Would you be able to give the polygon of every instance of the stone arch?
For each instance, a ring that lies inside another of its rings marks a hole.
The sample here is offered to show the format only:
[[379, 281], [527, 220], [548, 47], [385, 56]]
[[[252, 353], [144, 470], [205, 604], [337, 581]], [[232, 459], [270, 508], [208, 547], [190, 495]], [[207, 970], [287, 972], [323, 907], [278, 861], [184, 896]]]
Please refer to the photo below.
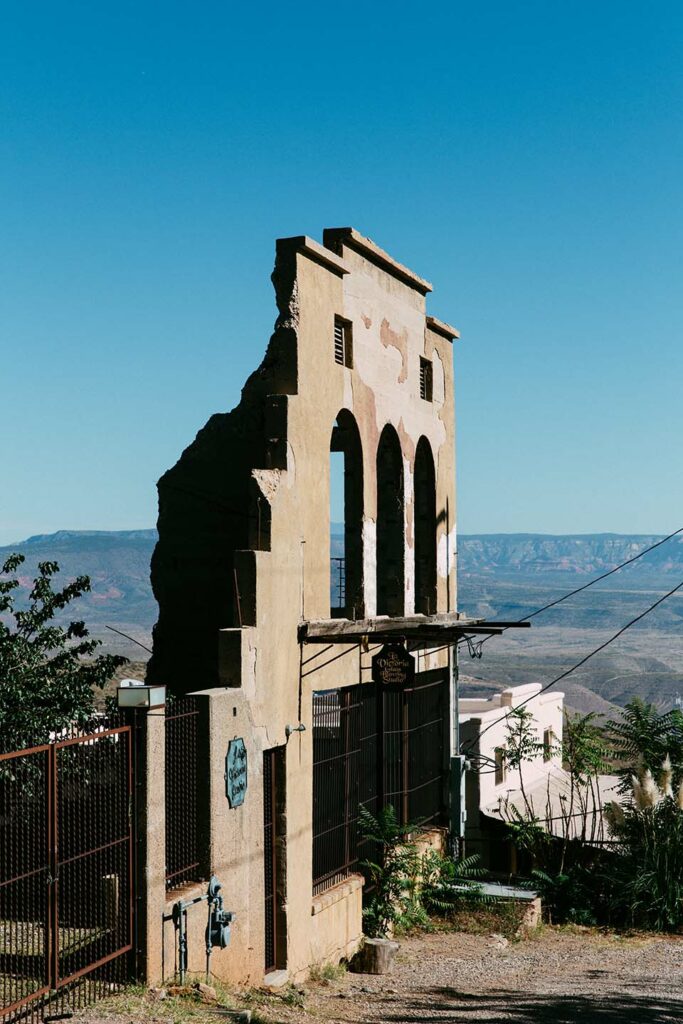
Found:
[[377, 491], [376, 558], [377, 615], [401, 616], [405, 613], [405, 538], [404, 515], [404, 480], [402, 451], [398, 435], [393, 426], [387, 424], [381, 434], [377, 451], [376, 468]]
[[364, 501], [363, 478], [363, 455], [361, 439], [356, 420], [350, 411], [343, 409], [338, 413], [331, 435], [330, 453], [343, 452], [343, 586], [339, 587], [339, 563], [331, 559], [331, 614], [337, 617], [360, 618], [364, 616], [363, 555], [363, 515]]
[[437, 597], [436, 488], [435, 466], [431, 446], [428, 440], [422, 435], [417, 444], [414, 469], [415, 572], [415, 613], [435, 614]]

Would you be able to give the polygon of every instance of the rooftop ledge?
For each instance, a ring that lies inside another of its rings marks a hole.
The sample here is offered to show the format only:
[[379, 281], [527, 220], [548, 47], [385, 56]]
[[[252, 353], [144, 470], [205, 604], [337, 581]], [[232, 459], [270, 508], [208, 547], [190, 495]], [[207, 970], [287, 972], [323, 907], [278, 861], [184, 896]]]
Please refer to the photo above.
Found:
[[276, 243], [276, 251], [292, 249], [305, 255], [340, 276], [349, 273], [349, 269], [342, 258], [310, 237], [304, 235], [278, 239]]
[[426, 320], [427, 326], [433, 331], [441, 335], [451, 341], [459, 339], [460, 335], [459, 331], [454, 327], [432, 316], [427, 315]]
[[365, 237], [351, 227], [323, 229], [323, 243], [325, 247], [341, 256], [344, 244], [354, 250], [382, 269], [424, 295], [433, 290], [431, 283], [420, 277], [412, 271], [394, 259], [370, 239]]

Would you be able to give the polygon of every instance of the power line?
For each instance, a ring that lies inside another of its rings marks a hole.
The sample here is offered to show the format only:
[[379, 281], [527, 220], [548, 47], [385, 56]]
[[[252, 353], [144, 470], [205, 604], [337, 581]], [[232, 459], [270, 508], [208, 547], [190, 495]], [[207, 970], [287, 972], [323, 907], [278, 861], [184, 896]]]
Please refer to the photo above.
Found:
[[[653, 544], [645, 548], [630, 558], [581, 586], [539, 608], [518, 620], [520, 622], [527, 621], [585, 590], [639, 559], [683, 532], [683, 526]], [[480, 641], [477, 646], [481, 649], [483, 645], [491, 637], [489, 636]], [[458, 644], [470, 644], [472, 638], [464, 638]]]
[[105, 624], [105, 628], [106, 628], [126, 638], [132, 642], [136, 644], [151, 654], [154, 652], [133, 637], [115, 628]]
[[[683, 587], [683, 579], [678, 585], [661, 597], [646, 609], [623, 626], [612, 636], [585, 656], [578, 662], [543, 686], [538, 693], [533, 694], [517, 705], [501, 718], [491, 723], [477, 735], [477, 741], [490, 729], [507, 719], [510, 715], [571, 674], [612, 643], [631, 627], [650, 613], [657, 607]], [[475, 744], [471, 743], [469, 748], [462, 749], [461, 753], [466, 754], [469, 749], [473, 749]]]

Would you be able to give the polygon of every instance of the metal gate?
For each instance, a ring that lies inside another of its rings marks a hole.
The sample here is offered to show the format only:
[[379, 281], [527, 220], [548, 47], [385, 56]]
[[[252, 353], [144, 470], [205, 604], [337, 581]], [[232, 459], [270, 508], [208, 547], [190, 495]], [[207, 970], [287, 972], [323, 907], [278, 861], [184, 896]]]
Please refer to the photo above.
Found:
[[285, 748], [281, 746], [263, 751], [264, 866], [264, 913], [265, 953], [264, 966], [266, 974], [286, 967], [286, 919], [283, 907], [283, 875], [284, 871], [282, 843], [282, 816], [284, 812], [285, 787]]
[[320, 893], [357, 870], [363, 860], [375, 855], [358, 831], [359, 806], [376, 816], [382, 808], [391, 803], [400, 822], [446, 827], [448, 820], [449, 710], [449, 682], [447, 673], [439, 670], [419, 674], [411, 688], [378, 687], [372, 683], [313, 693], [313, 894]]
[[132, 739], [130, 726], [117, 725], [22, 750], [0, 754], [0, 1019], [7, 1022], [26, 1018], [37, 1020], [66, 1014], [107, 992], [129, 976], [129, 954], [133, 946]]

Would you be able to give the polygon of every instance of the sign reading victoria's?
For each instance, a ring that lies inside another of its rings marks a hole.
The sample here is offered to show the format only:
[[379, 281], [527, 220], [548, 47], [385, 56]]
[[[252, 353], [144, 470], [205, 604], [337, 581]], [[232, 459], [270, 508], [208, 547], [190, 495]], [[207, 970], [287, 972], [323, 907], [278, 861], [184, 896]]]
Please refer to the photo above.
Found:
[[248, 780], [247, 759], [247, 752], [243, 738], [237, 738], [229, 742], [228, 750], [225, 760], [225, 777], [226, 795], [231, 809], [240, 806], [244, 803]]
[[399, 644], [386, 644], [372, 659], [372, 681], [383, 685], [404, 687], [414, 684], [415, 666], [414, 658]]

